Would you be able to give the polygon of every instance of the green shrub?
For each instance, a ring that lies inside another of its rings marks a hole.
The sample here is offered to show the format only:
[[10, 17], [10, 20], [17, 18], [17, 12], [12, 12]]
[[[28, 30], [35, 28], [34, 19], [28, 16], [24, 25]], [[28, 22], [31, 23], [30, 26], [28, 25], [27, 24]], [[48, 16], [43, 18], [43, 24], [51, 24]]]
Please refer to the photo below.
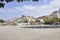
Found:
[[4, 20], [0, 20], [0, 23], [4, 23], [5, 21]]

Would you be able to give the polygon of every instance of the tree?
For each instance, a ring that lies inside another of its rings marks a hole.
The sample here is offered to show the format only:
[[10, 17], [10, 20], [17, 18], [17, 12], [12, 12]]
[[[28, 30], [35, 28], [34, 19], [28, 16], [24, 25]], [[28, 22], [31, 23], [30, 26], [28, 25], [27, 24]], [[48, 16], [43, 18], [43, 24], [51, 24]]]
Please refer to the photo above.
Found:
[[28, 23], [28, 20], [25, 20], [24, 23]]
[[48, 19], [46, 19], [44, 20], [45, 24], [50, 24], [50, 20]]
[[20, 16], [23, 17], [25, 17], [25, 15]]
[[58, 19], [59, 21], [60, 23], [60, 18]]
[[60, 19], [58, 17], [54, 17], [51, 19], [47, 19], [45, 20], [45, 24], [51, 24], [60, 22]]
[[40, 20], [36, 20], [36, 23], [40, 24]]
[[37, 0], [32, 0], [35, 1], [39, 1]]
[[9, 2], [15, 1], [13, 0], [4, 0], [8, 3]]
[[0, 22], [0, 23], [4, 23], [5, 21], [1, 19]]
[[59, 22], [59, 21], [58, 17], [53, 17], [52, 19], [53, 23], [55, 23]]
[[0, 9], [2, 7], [3, 9], [5, 4], [4, 3], [0, 3]]
[[[7, 3], [10, 2], [15, 1], [13, 0], [0, 0], [0, 8], [4, 7], [2, 8], [4, 8], [5, 4], [4, 1]], [[31, 0], [17, 0], [16, 1], [18, 2], [29, 1]], [[33, 1], [39, 1], [37, 0], [32, 0]]]
[[40, 20], [36, 20], [36, 22], [40, 22]]

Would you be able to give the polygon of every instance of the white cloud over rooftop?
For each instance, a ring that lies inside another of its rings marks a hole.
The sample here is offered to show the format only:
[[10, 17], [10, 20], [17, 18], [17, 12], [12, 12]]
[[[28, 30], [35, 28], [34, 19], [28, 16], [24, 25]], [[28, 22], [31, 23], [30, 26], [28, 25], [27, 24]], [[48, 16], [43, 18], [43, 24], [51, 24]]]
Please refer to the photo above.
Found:
[[[60, 0], [52, 0], [49, 4], [43, 5], [34, 6], [32, 5], [25, 5], [22, 7], [16, 7], [16, 9], [22, 12], [27, 15], [28, 14], [34, 16], [40, 16], [52, 14], [50, 13], [52, 12], [59, 9], [60, 7]], [[46, 1], [48, 0], [44, 0]]]
[[[6, 13], [4, 12], [9, 13], [7, 12], [12, 13], [20, 13], [20, 12], [24, 15], [30, 15], [36, 17], [45, 15], [49, 15], [50, 14], [54, 11], [59, 9], [60, 7], [60, 0], [52, 0], [52, 2], [51, 0], [49, 4], [39, 5], [27, 5], [19, 6], [12, 8], [4, 9], [0, 9], [0, 12], [2, 12]], [[47, 1], [48, 0], [45, 0], [44, 3]]]

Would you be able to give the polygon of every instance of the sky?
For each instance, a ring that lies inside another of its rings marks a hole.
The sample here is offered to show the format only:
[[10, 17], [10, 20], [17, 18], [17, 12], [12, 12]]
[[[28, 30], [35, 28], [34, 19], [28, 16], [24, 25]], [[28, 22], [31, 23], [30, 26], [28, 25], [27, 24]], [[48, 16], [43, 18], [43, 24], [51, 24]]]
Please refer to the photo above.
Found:
[[0, 19], [8, 20], [13, 18], [23, 16], [21, 15], [30, 16], [37, 17], [42, 16], [49, 15], [54, 11], [59, 9], [60, 7], [60, 0], [40, 0], [37, 2], [33, 2], [32, 0], [28, 1], [22, 2], [17, 3], [16, 0], [12, 1], [14, 2], [9, 3], [5, 3], [5, 7], [4, 8], [0, 8]]

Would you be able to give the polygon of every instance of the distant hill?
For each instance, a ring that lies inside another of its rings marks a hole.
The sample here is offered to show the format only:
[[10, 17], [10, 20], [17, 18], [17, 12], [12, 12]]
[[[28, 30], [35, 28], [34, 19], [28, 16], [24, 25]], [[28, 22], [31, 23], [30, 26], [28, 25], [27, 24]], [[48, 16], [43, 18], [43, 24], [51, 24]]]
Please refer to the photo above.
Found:
[[49, 18], [50, 19], [54, 17], [56, 17], [60, 18], [60, 9], [56, 11], [54, 11], [50, 14], [52, 15], [41, 16], [43, 17], [39, 17], [36, 19], [44, 19]]
[[60, 18], [60, 8], [59, 10], [52, 12], [52, 14], [50, 16], [51, 18], [56, 17]]
[[48, 15], [40, 17], [35, 18], [31, 16], [24, 16], [16, 18], [13, 19], [8, 21], [8, 22], [13, 23], [11, 22], [19, 23], [24, 22], [28, 19], [29, 20], [35, 20], [33, 21], [37, 20], [41, 20], [41, 19], [45, 20], [46, 18], [53, 19], [51, 18], [56, 17], [60, 18], [60, 9], [56, 11], [54, 11], [50, 14], [52, 15]]

